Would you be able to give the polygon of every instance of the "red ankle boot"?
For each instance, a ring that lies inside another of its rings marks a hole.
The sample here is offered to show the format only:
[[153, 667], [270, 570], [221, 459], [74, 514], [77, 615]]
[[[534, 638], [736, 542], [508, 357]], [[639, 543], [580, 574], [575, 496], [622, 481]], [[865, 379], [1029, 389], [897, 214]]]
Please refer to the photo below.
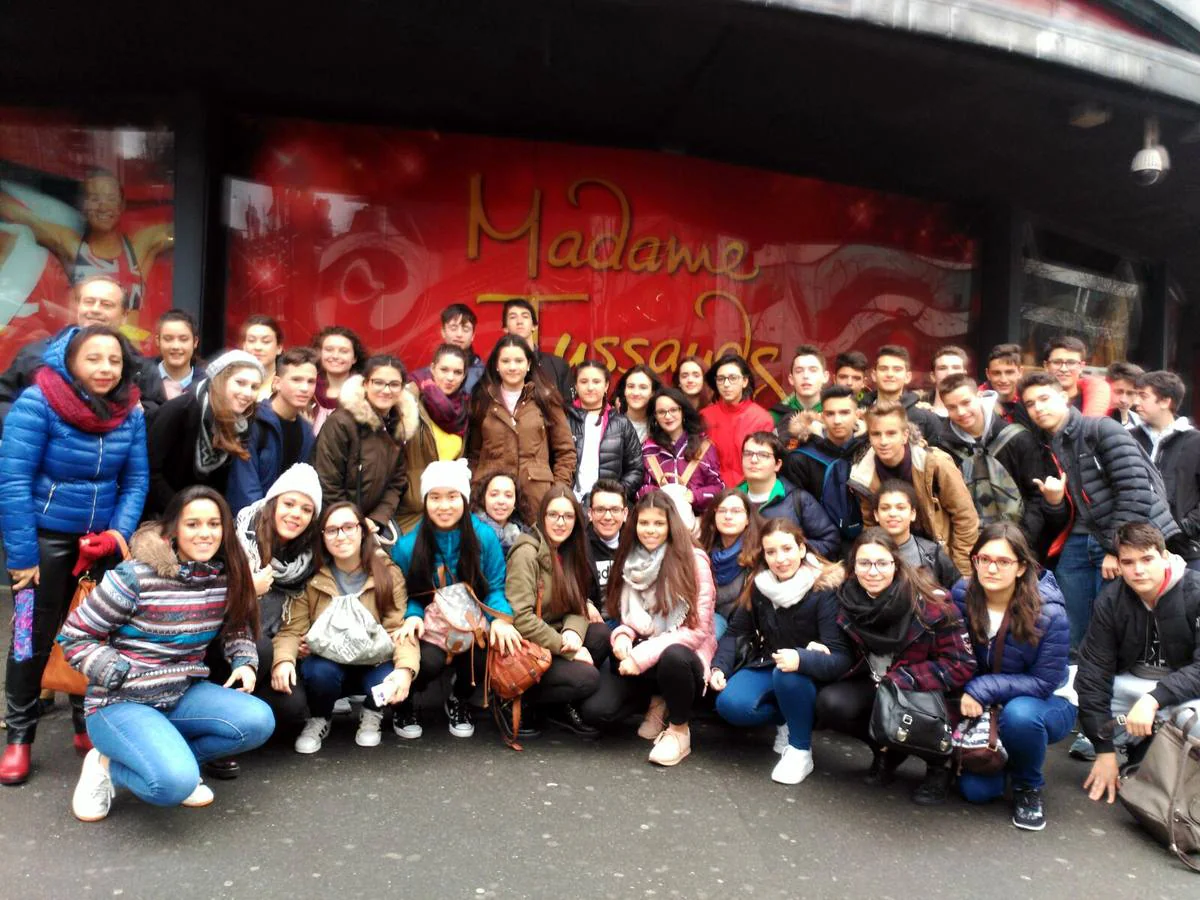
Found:
[[31, 745], [27, 743], [8, 744], [0, 758], [0, 784], [9, 785], [16, 785], [25, 782], [29, 776], [31, 753]]
[[80, 757], [86, 756], [89, 751], [94, 748], [89, 735], [86, 732], [73, 734], [73, 745], [76, 752]]

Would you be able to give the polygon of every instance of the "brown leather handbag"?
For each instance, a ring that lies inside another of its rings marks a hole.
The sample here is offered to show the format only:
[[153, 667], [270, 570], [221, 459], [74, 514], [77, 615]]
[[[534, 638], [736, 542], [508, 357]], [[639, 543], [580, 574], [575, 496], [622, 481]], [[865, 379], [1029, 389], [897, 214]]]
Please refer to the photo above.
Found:
[[[485, 680], [485, 703], [492, 702], [492, 693], [499, 702], [491, 703], [496, 724], [506, 744], [516, 751], [524, 750], [517, 740], [521, 717], [521, 699], [523, 694], [538, 683], [550, 666], [553, 654], [546, 648], [522, 638], [519, 648], [508, 654], [503, 654], [495, 647], [489, 647]], [[543, 587], [539, 581], [535, 610], [536, 616], [541, 617]], [[511, 725], [505, 710], [506, 701], [511, 701]], [[508, 617], [485, 607], [490, 613], [507, 621]]]

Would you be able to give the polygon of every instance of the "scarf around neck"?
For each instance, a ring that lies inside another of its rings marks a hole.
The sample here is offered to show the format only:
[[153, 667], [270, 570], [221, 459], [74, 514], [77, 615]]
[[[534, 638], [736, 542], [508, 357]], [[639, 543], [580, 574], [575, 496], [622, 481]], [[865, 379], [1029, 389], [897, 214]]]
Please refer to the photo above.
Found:
[[[275, 577], [273, 590], [296, 591], [301, 589], [305, 586], [313, 561], [313, 552], [309, 549], [298, 554], [290, 560], [286, 561], [273, 554], [270, 565]], [[252, 573], [261, 570], [263, 566], [260, 555], [256, 533], [259, 517], [268, 500], [261, 499], [242, 509], [236, 516], [236, 533], [249, 561]]]
[[908, 634], [914, 614], [910, 599], [899, 591], [899, 586], [894, 582], [877, 597], [871, 598], [856, 579], [844, 582], [840, 596], [840, 603], [854, 630], [858, 634], [869, 651], [881, 654], [893, 654], [904, 648], [908, 642]]
[[621, 617], [640, 637], [647, 638], [676, 630], [684, 623], [690, 610], [688, 604], [680, 597], [672, 610], [660, 609], [656, 586], [666, 552], [665, 543], [650, 554], [638, 541], [626, 559], [622, 575], [624, 583], [621, 594]]
[[718, 545], [710, 554], [715, 582], [721, 587], [732, 582], [741, 573], [742, 568], [738, 561], [743, 545], [743, 537], [739, 537], [733, 545], [727, 548]]
[[103, 420], [84, 400], [76, 389], [58, 372], [48, 366], [43, 366], [34, 373], [34, 383], [41, 391], [51, 409], [70, 425], [86, 433], [103, 434], [113, 431], [123, 423], [140, 400], [140, 392], [136, 386], [131, 386], [126, 402], [120, 406], [109, 403], [111, 415]]
[[821, 572], [820, 562], [810, 553], [806, 557], [803, 563], [794, 575], [786, 581], [781, 581], [768, 569], [764, 569], [755, 576], [754, 585], [772, 604], [777, 609], [789, 608], [796, 605], [808, 595]]
[[[227, 462], [229, 455], [227, 451], [218, 449], [212, 444], [216, 425], [214, 412], [211, 407], [210, 399], [211, 379], [206, 379], [196, 389], [197, 400], [201, 408], [201, 424], [196, 446], [194, 465], [197, 472], [204, 475], [210, 474]], [[249, 420], [247, 416], [240, 416], [235, 419], [235, 428], [240, 438], [249, 430]]]
[[318, 377], [314, 397], [317, 404], [320, 408], [332, 411], [337, 409], [339, 404], [338, 398], [331, 397], [329, 393], [330, 387], [329, 383], [323, 372]]
[[421, 377], [417, 383], [420, 393], [420, 399], [431, 420], [444, 431], [461, 437], [465, 435], [468, 421], [468, 395], [461, 385], [453, 395], [447, 395], [439, 388], [431, 377]]

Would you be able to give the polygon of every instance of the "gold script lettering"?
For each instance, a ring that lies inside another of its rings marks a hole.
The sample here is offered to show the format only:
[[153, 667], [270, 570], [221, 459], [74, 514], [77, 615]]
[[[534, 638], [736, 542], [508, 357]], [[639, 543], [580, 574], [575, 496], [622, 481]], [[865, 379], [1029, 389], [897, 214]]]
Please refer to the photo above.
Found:
[[527, 273], [530, 278], [536, 278], [538, 274], [538, 260], [540, 245], [541, 189], [534, 189], [529, 212], [524, 221], [515, 230], [503, 231], [495, 227], [488, 218], [484, 207], [483, 194], [483, 175], [475, 172], [470, 179], [470, 192], [467, 258], [473, 261], [479, 259], [481, 252], [481, 239], [484, 235], [498, 242], [513, 242], [525, 236], [528, 242]]

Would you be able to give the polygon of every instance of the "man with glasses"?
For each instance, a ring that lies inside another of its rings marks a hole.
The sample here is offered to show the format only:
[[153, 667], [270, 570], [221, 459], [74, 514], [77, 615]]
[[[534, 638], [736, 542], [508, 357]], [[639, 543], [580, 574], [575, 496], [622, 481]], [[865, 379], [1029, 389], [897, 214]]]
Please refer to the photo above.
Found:
[[1088, 352], [1086, 344], [1078, 338], [1068, 335], [1054, 338], [1047, 343], [1043, 353], [1044, 368], [1059, 381], [1071, 404], [1085, 416], [1108, 416], [1112, 409], [1111, 389], [1107, 381], [1102, 377], [1083, 374], [1083, 369], [1087, 364]]
[[[1127, 522], [1150, 521], [1169, 539], [1181, 532], [1164, 498], [1159, 495], [1161, 479], [1152, 478], [1150, 464], [1129, 431], [1110, 418], [1083, 415], [1071, 404], [1061, 379], [1052, 373], [1033, 373], [1020, 380], [1017, 391], [1034, 425], [1046, 461], [1062, 474], [1057, 478], [1035, 481], [1051, 509], [1064, 502], [1069, 505], [1066, 528], [1053, 540], [1046, 557], [1057, 560], [1054, 572], [1065, 599], [1069, 621], [1073, 656], [1078, 650], [1091, 619], [1093, 602], [1104, 580], [1115, 579], [1120, 573], [1115, 550], [1115, 532]], [[1071, 748], [1072, 755], [1088, 761], [1096, 757], [1090, 743], [1082, 733]]]
[[594, 622], [604, 621], [614, 629], [620, 621], [603, 619], [605, 600], [610, 573], [622, 530], [627, 517], [627, 501], [621, 484], [608, 479], [599, 479], [593, 485], [589, 500], [587, 533], [590, 552], [590, 560], [594, 571], [593, 590], [590, 599], [589, 619]]
[[841, 551], [841, 541], [838, 529], [824, 509], [809, 492], [778, 477], [783, 464], [784, 448], [779, 438], [772, 432], [760, 431], [751, 434], [744, 439], [742, 450], [742, 467], [745, 478], [736, 488], [747, 494], [756, 511], [764, 518], [785, 518], [801, 528], [809, 548], [829, 560], [839, 559]]

